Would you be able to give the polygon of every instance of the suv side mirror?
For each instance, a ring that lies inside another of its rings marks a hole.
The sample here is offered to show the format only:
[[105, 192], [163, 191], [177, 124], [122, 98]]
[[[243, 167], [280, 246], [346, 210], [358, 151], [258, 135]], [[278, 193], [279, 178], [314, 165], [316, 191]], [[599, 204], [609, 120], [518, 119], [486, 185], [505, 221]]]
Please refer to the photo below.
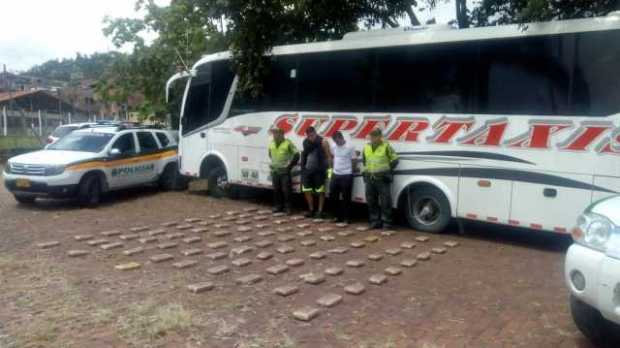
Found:
[[119, 149], [115, 148], [114, 148], [109, 151], [109, 155], [112, 157], [120, 157], [121, 155], [121, 151]]

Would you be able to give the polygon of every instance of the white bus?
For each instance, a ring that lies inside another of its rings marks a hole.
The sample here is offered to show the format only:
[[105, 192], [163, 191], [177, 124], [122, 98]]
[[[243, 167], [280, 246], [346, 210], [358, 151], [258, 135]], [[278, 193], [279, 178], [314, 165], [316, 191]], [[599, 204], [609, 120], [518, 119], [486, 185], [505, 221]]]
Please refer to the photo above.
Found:
[[[252, 99], [236, 92], [237, 79], [231, 70], [228, 51], [206, 56], [193, 66], [183, 97], [179, 152], [181, 173], [210, 179], [212, 185], [234, 184], [271, 188], [267, 148], [270, 138], [269, 129], [274, 125], [285, 130], [287, 137], [300, 146], [306, 129], [312, 125], [327, 138], [340, 129], [360, 151], [371, 130], [379, 126], [401, 157], [393, 185], [393, 207], [399, 209], [413, 228], [431, 232], [441, 231], [451, 218], [463, 218], [567, 234], [581, 211], [592, 202], [620, 191], [620, 13], [613, 13], [606, 17], [527, 24], [526, 28], [514, 25], [457, 30], [444, 27], [426, 27], [348, 34], [342, 40], [275, 47], [270, 55], [271, 69], [261, 97]], [[363, 181], [357, 176], [354, 184], [353, 201], [365, 203]], [[169, 84], [183, 75], [172, 77]]]

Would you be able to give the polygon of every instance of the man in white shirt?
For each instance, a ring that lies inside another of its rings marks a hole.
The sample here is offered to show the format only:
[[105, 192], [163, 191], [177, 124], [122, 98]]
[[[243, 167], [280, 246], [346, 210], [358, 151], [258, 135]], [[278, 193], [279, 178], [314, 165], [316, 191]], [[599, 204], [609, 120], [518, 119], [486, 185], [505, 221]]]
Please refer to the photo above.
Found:
[[350, 222], [349, 205], [351, 201], [353, 178], [353, 174], [357, 157], [355, 149], [351, 146], [347, 144], [341, 132], [337, 132], [332, 136], [333, 142], [330, 146], [331, 155], [330, 158], [332, 173], [330, 185], [330, 196], [333, 200], [336, 208], [335, 221], [348, 223]]

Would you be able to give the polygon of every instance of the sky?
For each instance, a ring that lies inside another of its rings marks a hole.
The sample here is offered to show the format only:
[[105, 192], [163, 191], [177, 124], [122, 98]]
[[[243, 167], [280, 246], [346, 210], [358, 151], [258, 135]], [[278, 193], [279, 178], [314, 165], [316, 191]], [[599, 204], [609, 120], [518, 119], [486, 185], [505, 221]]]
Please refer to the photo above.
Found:
[[[113, 17], [138, 17], [142, 14], [135, 12], [133, 0], [0, 0], [0, 70], [5, 63], [9, 71], [24, 71], [37, 64], [53, 59], [74, 57], [76, 53], [91, 54], [95, 52], [104, 52], [115, 49], [111, 42], [102, 34], [103, 20], [106, 15]], [[426, 10], [417, 14], [422, 23], [434, 16], [438, 23], [444, 23], [454, 19], [454, 5], [449, 1], [440, 1], [438, 8], [433, 11]], [[159, 5], [169, 4], [170, 0], [156, 0]]]

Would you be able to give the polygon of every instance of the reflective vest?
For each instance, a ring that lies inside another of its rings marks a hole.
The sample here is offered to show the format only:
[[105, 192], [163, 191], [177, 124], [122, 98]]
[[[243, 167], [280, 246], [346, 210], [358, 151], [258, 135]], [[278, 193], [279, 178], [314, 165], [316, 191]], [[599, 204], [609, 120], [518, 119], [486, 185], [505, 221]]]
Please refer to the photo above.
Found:
[[297, 152], [297, 150], [293, 143], [286, 139], [278, 145], [273, 140], [269, 146], [269, 151], [271, 159], [271, 165], [272, 169], [277, 170], [282, 170], [287, 168], [294, 156]]
[[387, 142], [383, 142], [373, 150], [373, 149], [371, 144], [366, 144], [364, 148], [365, 171], [372, 174], [377, 173], [386, 172], [390, 171], [390, 163], [399, 158], [395, 152]]

